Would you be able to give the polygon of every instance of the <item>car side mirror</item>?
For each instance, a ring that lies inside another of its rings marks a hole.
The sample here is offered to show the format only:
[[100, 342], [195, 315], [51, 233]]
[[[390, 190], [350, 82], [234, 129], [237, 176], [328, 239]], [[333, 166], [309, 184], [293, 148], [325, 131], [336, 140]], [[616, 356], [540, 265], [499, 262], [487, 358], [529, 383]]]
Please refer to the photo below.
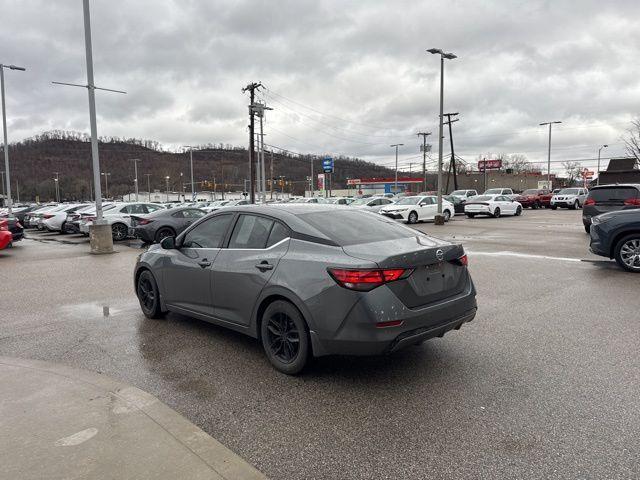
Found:
[[176, 247], [175, 237], [171, 236], [170, 236], [163, 238], [163, 239], [160, 244], [162, 248], [168, 250], [173, 249], [177, 248]]

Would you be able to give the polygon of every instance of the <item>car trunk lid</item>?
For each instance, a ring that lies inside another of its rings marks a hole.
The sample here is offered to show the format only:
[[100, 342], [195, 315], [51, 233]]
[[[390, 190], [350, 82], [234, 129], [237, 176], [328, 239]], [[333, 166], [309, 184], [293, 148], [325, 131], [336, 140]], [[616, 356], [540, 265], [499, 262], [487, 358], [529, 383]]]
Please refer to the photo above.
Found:
[[345, 253], [353, 257], [374, 262], [381, 268], [385, 269], [394, 268], [402, 268], [411, 269], [412, 273], [408, 277], [386, 284], [408, 308], [416, 308], [446, 299], [462, 292], [466, 286], [468, 277], [466, 267], [457, 260], [465, 254], [461, 245], [453, 244], [422, 235], [416, 235], [412, 237], [379, 242], [351, 245], [342, 247]]

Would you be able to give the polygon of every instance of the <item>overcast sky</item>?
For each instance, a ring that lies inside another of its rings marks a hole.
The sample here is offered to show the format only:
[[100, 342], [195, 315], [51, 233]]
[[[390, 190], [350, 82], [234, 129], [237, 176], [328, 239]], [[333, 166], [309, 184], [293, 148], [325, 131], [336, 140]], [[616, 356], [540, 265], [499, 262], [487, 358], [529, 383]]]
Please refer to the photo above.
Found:
[[[640, 114], [640, 1], [615, 0], [610, 2], [582, 0], [424, 1], [331, 1], [93, 0], [91, 4], [96, 85], [128, 91], [127, 95], [97, 92], [98, 134], [155, 139], [171, 149], [185, 144], [220, 143], [247, 145], [247, 96], [240, 89], [250, 81], [260, 81], [268, 88], [261, 97], [273, 108], [266, 122], [267, 143], [299, 152], [353, 155], [391, 165], [393, 157], [392, 143], [404, 143], [400, 150], [401, 165], [419, 161], [417, 131], [432, 131], [437, 157], [437, 119], [439, 104], [439, 58], [424, 51], [433, 46], [455, 53], [459, 58], [445, 63], [445, 112], [460, 112], [460, 121], [453, 125], [456, 152], [473, 163], [479, 154], [524, 153], [532, 161], [546, 161], [547, 130], [537, 124], [551, 120], [563, 120], [553, 133], [553, 160], [595, 158], [599, 143], [611, 144], [603, 157], [623, 153], [621, 138], [630, 120]], [[86, 83], [81, 0], [1, 0], [0, 63], [25, 65], [27, 72], [5, 71], [10, 142], [52, 129], [88, 131], [87, 95], [83, 89], [50, 85], [51, 80]], [[447, 133], [445, 153], [449, 153]]]

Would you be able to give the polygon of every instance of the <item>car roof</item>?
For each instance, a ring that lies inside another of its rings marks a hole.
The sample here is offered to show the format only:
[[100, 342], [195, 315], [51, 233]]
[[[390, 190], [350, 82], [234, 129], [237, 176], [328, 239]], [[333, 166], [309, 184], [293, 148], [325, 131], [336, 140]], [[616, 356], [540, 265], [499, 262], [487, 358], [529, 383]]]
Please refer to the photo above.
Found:
[[634, 184], [626, 183], [624, 184], [614, 184], [600, 185], [594, 186], [590, 189], [616, 188], [621, 187], [632, 187], [640, 190], [640, 184]]

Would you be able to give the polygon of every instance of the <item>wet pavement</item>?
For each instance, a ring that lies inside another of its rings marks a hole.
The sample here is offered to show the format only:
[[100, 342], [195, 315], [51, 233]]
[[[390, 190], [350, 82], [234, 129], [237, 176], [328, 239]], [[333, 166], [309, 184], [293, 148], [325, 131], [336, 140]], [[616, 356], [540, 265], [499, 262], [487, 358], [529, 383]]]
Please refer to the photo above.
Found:
[[0, 355], [46, 360], [102, 372], [150, 392], [274, 479], [461, 478], [636, 478], [640, 476], [640, 418], [637, 413], [640, 378], [640, 298], [640, 276], [621, 271], [613, 262], [588, 254], [588, 239], [580, 222], [580, 211], [526, 211], [521, 218], [456, 218], [443, 228], [421, 223], [416, 228], [462, 242], [470, 254], [470, 268], [478, 290], [479, 315], [462, 329], [388, 357], [366, 358], [335, 357], [318, 359], [303, 376], [292, 378], [277, 373], [269, 366], [255, 340], [203, 322], [173, 314], [162, 320], [148, 320], [141, 314], [133, 292], [132, 266], [141, 249], [118, 244], [115, 255], [91, 256], [87, 245], [28, 240], [0, 253], [0, 270], [3, 274], [0, 329]]

